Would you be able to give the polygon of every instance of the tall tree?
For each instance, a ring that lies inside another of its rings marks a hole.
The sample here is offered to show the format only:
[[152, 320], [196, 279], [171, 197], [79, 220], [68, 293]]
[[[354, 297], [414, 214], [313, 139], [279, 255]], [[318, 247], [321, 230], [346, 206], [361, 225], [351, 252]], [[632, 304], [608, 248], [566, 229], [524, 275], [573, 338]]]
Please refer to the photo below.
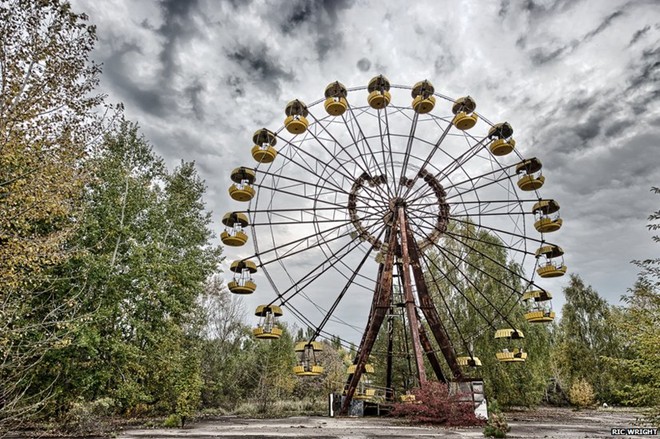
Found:
[[90, 162], [96, 178], [86, 187], [85, 213], [80, 219], [80, 225], [69, 245], [82, 249], [60, 268], [58, 288], [68, 292], [74, 285], [85, 293], [80, 297], [82, 313], [87, 317], [75, 326], [71, 342], [65, 347], [49, 354], [46, 362], [34, 372], [39, 378], [59, 376], [53, 407], [66, 409], [73, 399], [93, 400], [103, 397], [110, 397], [119, 410], [129, 410], [139, 406], [153, 410], [187, 413], [198, 404], [202, 385], [201, 376], [200, 325], [199, 296], [203, 294], [206, 280], [216, 271], [220, 258], [220, 249], [211, 245], [210, 214], [204, 210], [203, 195], [206, 188], [197, 175], [192, 163], [183, 163], [172, 172], [166, 171], [161, 159], [156, 156], [135, 125], [125, 122], [115, 131], [106, 136], [103, 150]]
[[87, 60], [96, 40], [95, 27], [87, 25], [85, 15], [72, 12], [68, 4], [55, 1], [4, 0], [0, 4], [0, 201], [0, 283], [4, 289], [24, 286], [46, 266], [50, 266], [67, 254], [62, 245], [73, 225], [71, 218], [77, 207], [85, 178], [84, 168], [79, 166], [91, 141], [99, 134], [99, 123], [94, 111], [102, 102], [102, 96], [93, 93], [100, 71], [99, 67]]
[[[651, 287], [657, 290], [660, 286], [660, 257], [658, 258], [650, 258], [643, 260], [637, 260], [631, 261], [636, 265], [642, 269], [639, 275], [641, 281], [647, 283]], [[652, 231], [656, 231], [660, 230], [660, 209], [651, 213], [648, 217], [648, 221], [652, 221], [647, 226], [648, 230]], [[660, 195], [660, 187], [652, 187], [651, 190], [654, 194]], [[653, 235], [652, 240], [657, 243], [660, 243], [660, 235]]]
[[[649, 259], [632, 261], [642, 270], [637, 281], [628, 295], [622, 298], [627, 305], [619, 322], [618, 328], [621, 332], [632, 353], [628, 358], [614, 358], [613, 363], [622, 369], [632, 381], [623, 389], [624, 400], [629, 403], [650, 408], [649, 419], [656, 424], [660, 421], [660, 346], [660, 258], [649, 258]], [[660, 210], [652, 213], [647, 219], [652, 222], [647, 226], [649, 230], [656, 231], [660, 229]], [[655, 243], [660, 243], [660, 238], [657, 234], [652, 237]], [[656, 194], [660, 194], [660, 188], [653, 187], [652, 191]]]
[[245, 347], [252, 350], [253, 355], [252, 362], [247, 365], [252, 370], [252, 391], [261, 413], [268, 413], [274, 401], [287, 398], [292, 394], [297, 380], [291, 371], [296, 362], [293, 339], [286, 325], [280, 323], [283, 332], [280, 338], [273, 340], [252, 340], [252, 346]]
[[[532, 406], [541, 402], [550, 372], [547, 367], [549, 357], [551, 332], [548, 326], [539, 324], [530, 324], [524, 319], [522, 309], [517, 303], [517, 298], [523, 289], [521, 282], [521, 268], [509, 259], [506, 247], [498, 237], [471, 224], [452, 223], [447, 237], [443, 238], [440, 254], [431, 255], [427, 273], [427, 280], [443, 322], [458, 353], [464, 355], [471, 351], [480, 359], [483, 365], [477, 372], [484, 380], [487, 396], [505, 406], [514, 405]], [[526, 363], [500, 363], [496, 358], [496, 352], [503, 347], [494, 342], [494, 330], [491, 324], [498, 328], [513, 326], [524, 333], [524, 349], [529, 353]], [[451, 375], [447, 369], [446, 376]]]
[[572, 273], [568, 286], [563, 289], [566, 301], [562, 309], [562, 317], [559, 325], [555, 351], [555, 359], [564, 389], [568, 389], [572, 384], [580, 380], [586, 380], [594, 389], [597, 398], [604, 401], [617, 401], [614, 392], [618, 379], [607, 365], [603, 357], [620, 355], [622, 351], [622, 343], [614, 325], [613, 309], [591, 286], [587, 286], [578, 275]]
[[617, 357], [612, 359], [612, 363], [621, 370], [628, 378], [621, 387], [621, 396], [624, 403], [650, 408], [649, 413], [650, 420], [654, 423], [660, 422], [660, 360], [660, 292], [649, 282], [641, 279], [636, 282], [629, 295], [623, 297], [623, 301], [628, 304], [617, 326], [628, 344], [631, 354], [626, 358]]
[[87, 24], [85, 14], [75, 14], [68, 4], [55, 0], [2, 0], [0, 4], [0, 286], [0, 427], [39, 407], [46, 394], [31, 394], [24, 392], [33, 379], [32, 371], [50, 350], [67, 345], [71, 325], [77, 312], [78, 291], [71, 292], [65, 300], [53, 301], [53, 290], [44, 271], [66, 260], [74, 249], [65, 244], [75, 229], [83, 188], [88, 176], [82, 163], [101, 130], [101, 122], [95, 111], [104, 98], [94, 92], [101, 69], [88, 59], [96, 39], [94, 27]]
[[245, 322], [245, 312], [241, 298], [230, 293], [224, 286], [222, 279], [215, 275], [207, 284], [206, 292], [201, 298], [201, 308], [205, 313], [206, 325], [202, 332], [202, 378], [204, 382], [202, 393], [202, 403], [204, 407], [214, 408], [233, 409], [238, 402], [249, 398], [252, 389], [248, 384], [254, 373], [249, 366], [249, 362], [253, 358], [251, 350], [255, 345], [251, 340], [251, 329]]

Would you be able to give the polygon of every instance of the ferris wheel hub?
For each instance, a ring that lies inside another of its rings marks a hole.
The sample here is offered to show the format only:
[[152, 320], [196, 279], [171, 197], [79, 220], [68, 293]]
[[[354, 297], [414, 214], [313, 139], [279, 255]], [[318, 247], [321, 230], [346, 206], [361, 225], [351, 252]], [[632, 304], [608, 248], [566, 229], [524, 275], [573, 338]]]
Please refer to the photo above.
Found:
[[408, 205], [407, 204], [405, 199], [401, 197], [394, 197], [389, 201], [389, 206], [390, 210], [394, 213], [398, 212], [399, 207], [400, 208], [404, 208]]

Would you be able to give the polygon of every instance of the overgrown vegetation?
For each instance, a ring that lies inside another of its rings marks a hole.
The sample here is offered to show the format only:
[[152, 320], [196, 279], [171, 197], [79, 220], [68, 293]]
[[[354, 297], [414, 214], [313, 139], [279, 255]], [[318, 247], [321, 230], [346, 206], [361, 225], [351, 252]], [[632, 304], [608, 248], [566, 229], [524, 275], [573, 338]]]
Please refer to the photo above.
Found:
[[488, 411], [489, 413], [487, 422], [483, 432], [484, 436], [498, 438], [505, 438], [510, 429], [506, 417], [502, 412], [496, 400], [494, 400], [488, 404]]
[[395, 417], [405, 417], [413, 422], [451, 426], [470, 426], [483, 425], [484, 421], [476, 417], [472, 401], [466, 402], [462, 399], [460, 394], [450, 394], [449, 387], [445, 384], [433, 381], [420, 388], [413, 389], [412, 393], [415, 397], [415, 401], [409, 402], [394, 403], [391, 415]]
[[586, 379], [582, 378], [573, 382], [569, 390], [569, 400], [571, 404], [577, 407], [582, 408], [588, 407], [594, 404], [595, 398], [593, 388], [590, 383], [586, 381]]

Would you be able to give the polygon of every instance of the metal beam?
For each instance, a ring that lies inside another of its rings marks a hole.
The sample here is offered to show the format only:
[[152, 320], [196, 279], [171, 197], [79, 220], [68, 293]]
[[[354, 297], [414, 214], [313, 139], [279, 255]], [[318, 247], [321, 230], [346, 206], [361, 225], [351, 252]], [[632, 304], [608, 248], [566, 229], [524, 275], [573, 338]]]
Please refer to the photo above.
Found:
[[393, 250], [396, 244], [396, 233], [391, 233], [396, 226], [396, 220], [386, 231], [386, 239], [389, 243], [389, 248], [383, 264], [379, 267], [379, 271], [371, 309], [366, 329], [360, 344], [356, 358], [354, 361], [356, 368], [355, 373], [349, 375], [347, 379], [346, 394], [340, 410], [340, 415], [347, 415], [350, 404], [363, 372], [383, 321], [390, 307], [392, 294], [392, 278], [393, 272], [394, 254]]
[[417, 318], [415, 298], [412, 289], [412, 281], [410, 273], [411, 269], [411, 260], [409, 250], [409, 243], [415, 241], [409, 234], [404, 208], [398, 206], [399, 229], [401, 240], [402, 264], [402, 269], [404, 295], [405, 307], [408, 318], [412, 342], [413, 351], [416, 364], [418, 383], [420, 387], [425, 386], [427, 379], [424, 367], [419, 331], [419, 323]]
[[420, 332], [419, 330], [420, 340], [423, 348], [438, 380], [442, 382], [447, 383], [447, 379], [442, 371], [441, 366], [437, 357], [434, 350], [430, 340], [427, 335], [421, 320], [417, 314], [418, 319], [420, 322]]
[[[388, 334], [387, 357], [386, 370], [386, 401], [392, 402], [394, 398], [393, 391], [393, 381], [392, 377], [393, 361], [393, 340], [394, 324], [393, 317], [391, 314], [388, 318], [388, 324], [387, 328]], [[390, 313], [394, 312], [390, 309]]]
[[[425, 277], [420, 265], [420, 254], [416, 243], [412, 236], [407, 235], [407, 245], [410, 255], [411, 267], [415, 280], [421, 310], [425, 317], [431, 331], [456, 380], [460, 380], [464, 379], [463, 372], [458, 364], [455, 353], [448, 335], [442, 323], [437, 310], [428, 292]], [[403, 217], [404, 227], [408, 226], [406, 217]]]

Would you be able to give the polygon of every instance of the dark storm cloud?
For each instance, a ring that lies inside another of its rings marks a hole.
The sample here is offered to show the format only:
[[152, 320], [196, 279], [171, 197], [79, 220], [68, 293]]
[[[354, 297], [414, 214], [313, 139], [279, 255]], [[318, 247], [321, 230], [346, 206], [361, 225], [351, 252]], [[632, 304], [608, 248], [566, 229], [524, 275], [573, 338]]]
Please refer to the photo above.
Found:
[[530, 58], [532, 62], [535, 66], [540, 66], [549, 62], [561, 56], [565, 52], [569, 49], [569, 46], [563, 46], [563, 47], [548, 50], [548, 49], [541, 47], [533, 49], [530, 53]]
[[601, 130], [601, 125], [602, 121], [601, 114], [593, 114], [583, 123], [577, 124], [574, 128], [574, 132], [580, 140], [582, 146], [588, 145], [590, 141], [596, 138], [600, 134]]
[[581, 96], [577, 98], [568, 101], [562, 106], [562, 110], [571, 112], [574, 114], [583, 112], [589, 109], [595, 105], [598, 101], [598, 97], [593, 95], [591, 96]]
[[[564, 0], [546, 1], [540, 2], [532, 0], [528, 0], [521, 2], [513, 2], [513, 5], [521, 7], [524, 12], [528, 14], [534, 19], [540, 19], [552, 15], [564, 13], [571, 8], [577, 5], [580, 1], [576, 0]], [[508, 8], [511, 2], [507, 2], [507, 8], [504, 12], [508, 13], [510, 8]], [[500, 13], [502, 13], [502, 3], [500, 9]]]
[[[657, 164], [653, 159], [656, 153], [657, 146], [660, 141], [660, 136], [656, 133], [650, 134], [640, 133], [618, 143], [615, 148], [611, 148], [589, 157], [575, 157], [564, 165], [567, 172], [564, 172], [560, 181], [555, 182], [556, 185], [570, 188], [570, 192], [577, 196], [586, 196], [602, 190], [615, 190], [625, 188], [643, 188], [649, 184], [649, 176], [654, 174]], [[615, 211], [607, 212], [607, 216], [622, 219], [634, 217], [640, 215], [638, 210], [618, 209]]]
[[244, 82], [242, 78], [236, 76], [230, 75], [232, 76], [227, 77], [225, 81], [225, 85], [227, 85], [230, 91], [230, 94], [232, 98], [242, 97], [245, 93], [244, 86]]
[[[138, 82], [135, 78], [139, 73], [129, 60], [128, 55], [146, 56], [138, 43], [125, 43], [118, 49], [111, 52], [104, 62], [104, 77], [114, 83], [123, 100], [137, 107], [146, 113], [160, 117], [176, 112], [175, 93], [172, 89], [170, 84], [180, 68], [177, 64], [177, 55], [180, 49], [178, 42], [183, 38], [189, 38], [196, 31], [196, 27], [191, 25], [192, 17], [196, 10], [198, 4], [196, 0], [187, 1], [163, 0], [158, 3], [161, 10], [163, 22], [159, 27], [155, 28], [147, 18], [140, 22], [140, 27], [158, 34], [164, 38], [158, 57], [152, 61], [156, 66], [154, 74], [148, 81]], [[189, 102], [196, 118], [201, 119], [204, 115], [200, 97], [203, 93], [203, 87], [199, 81], [194, 81], [184, 89], [182, 98]]]
[[142, 51], [137, 45], [129, 43], [124, 43], [121, 47], [110, 54], [103, 63], [103, 68], [104, 78], [108, 79], [116, 88], [120, 95], [121, 100], [136, 106], [144, 112], [161, 117], [166, 115], [167, 111], [167, 106], [162, 92], [159, 88], [152, 85], [137, 84], [134, 80], [134, 68], [126, 60], [127, 55], [134, 53], [142, 55]]
[[616, 137], [620, 134], [624, 132], [627, 127], [631, 126], [632, 120], [619, 120], [611, 122], [604, 131], [604, 134], [608, 137]]
[[184, 89], [185, 94], [192, 107], [194, 113], [197, 120], [204, 120], [204, 110], [202, 106], [201, 99], [201, 95], [205, 92], [204, 87], [199, 81], [195, 81], [189, 86]]
[[[616, 11], [605, 18], [603, 22], [594, 29], [585, 34], [580, 40], [574, 40], [569, 42], [569, 43], [556, 48], [538, 47], [534, 49], [530, 52], [530, 58], [533, 64], [537, 66], [540, 66], [563, 56], [575, 50], [581, 45], [589, 41], [595, 36], [599, 34], [609, 27], [615, 19], [624, 13], [620, 11]], [[523, 36], [519, 47], [524, 47], [525, 41]]]
[[547, 151], [551, 152], [544, 161], [547, 166], [558, 169], [571, 163], [575, 157], [580, 155], [584, 152], [601, 144], [605, 135], [612, 137], [622, 132], [626, 125], [630, 124], [628, 113], [621, 111], [622, 95], [612, 88], [588, 94], [584, 90], [576, 92], [561, 99], [551, 111], [547, 111], [533, 129], [535, 133], [533, 140], [534, 144], [544, 145]]
[[357, 63], [357, 65], [358, 69], [364, 72], [368, 71], [371, 66], [371, 62], [366, 58], [361, 58]]
[[263, 44], [258, 46], [241, 46], [234, 50], [227, 53], [227, 58], [235, 63], [243, 69], [246, 75], [257, 87], [279, 93], [280, 89], [280, 80], [290, 81], [296, 77], [292, 71], [286, 71], [280, 64], [277, 58], [269, 53], [268, 48]]
[[619, 16], [623, 15], [623, 11], [616, 11], [605, 18], [605, 20], [595, 29], [591, 31], [585, 35], [584, 40], [588, 40], [596, 35], [600, 33], [611, 25], [612, 21]]
[[635, 73], [631, 77], [628, 91], [631, 92], [643, 91], [644, 92], [640, 99], [634, 102], [635, 107], [635, 111], [641, 112], [646, 110], [648, 103], [653, 102], [660, 95], [660, 48], [648, 49], [643, 51], [639, 60], [629, 68]]
[[508, 0], [502, 0], [500, 3], [500, 7], [498, 12], [498, 16], [503, 18], [507, 15], [510, 5], [510, 1]]
[[638, 41], [651, 29], [651, 25], [648, 25], [643, 28], [635, 32], [629, 44], [631, 46], [637, 42]]
[[[596, 28], [588, 32], [580, 39], [571, 41], [558, 47], [550, 48], [544, 46], [535, 48], [530, 51], [530, 59], [535, 66], [540, 66], [573, 52], [580, 46], [586, 43], [612, 25], [613, 21], [624, 14], [622, 11], [615, 11], [607, 16]], [[516, 42], [517, 47], [524, 48], [526, 45], [526, 40], [523, 35]]]
[[192, 15], [197, 11], [198, 5], [198, 0], [160, 0], [159, 4], [163, 15], [163, 22], [158, 31], [165, 39], [160, 56], [160, 60], [162, 64], [164, 78], [170, 78], [178, 69], [176, 61], [177, 44], [178, 40], [195, 32], [197, 28], [192, 23]]
[[331, 49], [343, 47], [343, 34], [341, 30], [340, 16], [343, 11], [349, 9], [353, 4], [354, 0], [321, 0], [317, 1], [307, 0], [301, 0], [297, 2], [289, 2], [290, 11], [281, 24], [280, 29], [286, 36], [296, 36], [300, 33], [304, 33], [307, 37], [311, 36], [314, 40], [314, 46], [319, 59], [324, 59]]

